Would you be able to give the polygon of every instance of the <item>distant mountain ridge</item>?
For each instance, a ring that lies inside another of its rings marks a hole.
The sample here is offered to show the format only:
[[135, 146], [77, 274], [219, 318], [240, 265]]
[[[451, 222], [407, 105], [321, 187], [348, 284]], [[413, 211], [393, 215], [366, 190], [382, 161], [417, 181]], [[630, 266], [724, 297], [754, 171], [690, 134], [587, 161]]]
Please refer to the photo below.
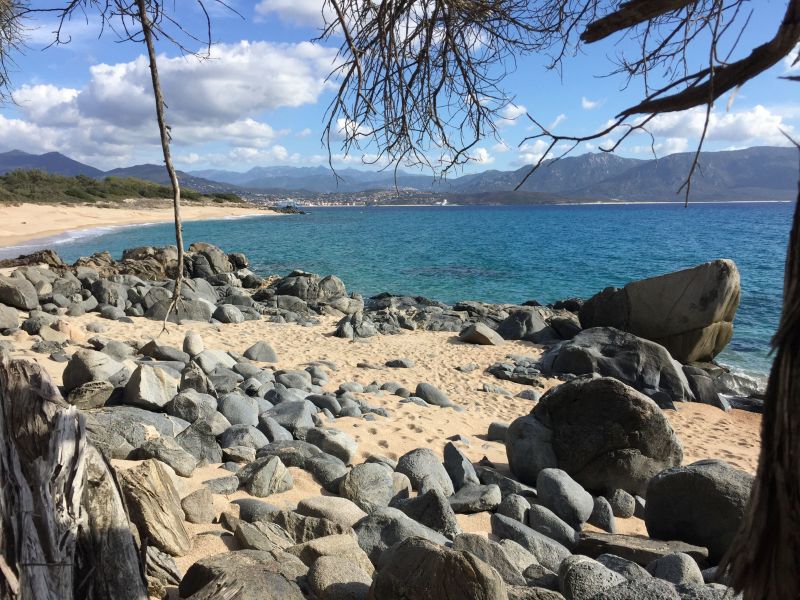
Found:
[[103, 171], [77, 161], [57, 152], [52, 152], [39, 155], [30, 154], [19, 150], [0, 153], [0, 175], [16, 170], [40, 170], [50, 173], [67, 176], [85, 175], [91, 177], [103, 176]]
[[[327, 167], [303, 167], [281, 166], [255, 167], [245, 172], [206, 170], [179, 173], [182, 184], [202, 192], [233, 191], [239, 193], [291, 193], [295, 197], [302, 195], [371, 193], [398, 189], [433, 194], [472, 203], [537, 203], [550, 200], [596, 201], [609, 200], [638, 201], [668, 201], [681, 199], [676, 194], [689, 172], [694, 153], [677, 153], [657, 159], [633, 159], [606, 153], [589, 153], [544, 163], [515, 193], [511, 193], [530, 170], [530, 166], [508, 171], [488, 170], [443, 180], [402, 171], [364, 171], [350, 168], [339, 170], [335, 174]], [[692, 199], [697, 201], [732, 200], [794, 200], [797, 194], [798, 160], [800, 156], [795, 148], [777, 147], [754, 147], [749, 149], [701, 153], [698, 171], [693, 178]], [[167, 174], [162, 165], [138, 165], [104, 172], [55, 152], [36, 155], [16, 150], [0, 154], [0, 174], [17, 169], [38, 169], [62, 175], [85, 175], [96, 178], [108, 176], [133, 177], [168, 184]]]

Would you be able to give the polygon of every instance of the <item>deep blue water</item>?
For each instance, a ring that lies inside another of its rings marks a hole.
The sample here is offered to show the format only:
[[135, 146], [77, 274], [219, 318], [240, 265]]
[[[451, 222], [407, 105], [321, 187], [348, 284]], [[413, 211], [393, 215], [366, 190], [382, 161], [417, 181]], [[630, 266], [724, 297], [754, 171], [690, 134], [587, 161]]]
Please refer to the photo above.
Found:
[[[312, 208], [306, 216], [268, 216], [233, 220], [186, 223], [185, 244], [200, 240], [220, 245], [227, 251], [246, 252], [257, 274], [284, 273], [295, 268], [342, 277], [349, 289], [368, 295], [384, 291], [422, 295], [448, 302], [471, 299], [493, 302], [520, 302], [534, 298], [544, 303], [571, 296], [587, 297], [605, 287], [684, 268], [716, 258], [734, 258], [742, 276], [742, 302], [735, 321], [734, 339], [719, 360], [750, 371], [767, 372], [769, 341], [778, 323], [785, 251], [794, 205], [786, 203], [744, 204], [634, 205], [527, 206], [517, 207]], [[124, 228], [60, 243], [55, 247], [67, 261], [105, 248], [117, 258], [126, 247], [174, 243], [171, 224]]]

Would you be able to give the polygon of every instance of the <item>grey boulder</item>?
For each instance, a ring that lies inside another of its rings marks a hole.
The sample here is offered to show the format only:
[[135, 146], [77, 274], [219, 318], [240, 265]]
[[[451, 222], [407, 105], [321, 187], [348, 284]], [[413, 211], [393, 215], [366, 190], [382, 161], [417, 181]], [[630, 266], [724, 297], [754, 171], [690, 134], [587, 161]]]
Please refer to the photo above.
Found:
[[574, 527], [578, 527], [587, 521], [592, 513], [594, 505], [592, 496], [566, 472], [560, 469], [548, 468], [540, 471], [537, 478], [536, 487], [538, 494], [538, 501], [557, 515], [567, 523]]
[[506, 450], [511, 470], [522, 482], [534, 485], [540, 471], [546, 468], [561, 468], [587, 490], [601, 493], [618, 488], [637, 494], [643, 494], [651, 478], [663, 469], [680, 464], [683, 454], [681, 444], [665, 415], [653, 401], [632, 388], [613, 378], [584, 378], [573, 380], [548, 390], [528, 416], [518, 418], [510, 425], [506, 440]]
[[644, 519], [649, 535], [655, 539], [678, 540], [707, 547], [711, 561], [718, 562], [726, 552], [738, 530], [744, 516], [754, 479], [752, 475], [731, 466], [723, 461], [713, 460], [702, 460], [686, 466], [668, 469], [655, 476], [648, 485]]
[[414, 489], [418, 490], [424, 486], [429, 485], [437, 485], [445, 496], [451, 496], [454, 492], [453, 484], [446, 470], [434, 452], [427, 448], [418, 448], [405, 454], [398, 459], [397, 471], [406, 475], [409, 479]]
[[595, 373], [603, 377], [613, 377], [665, 405], [672, 402], [694, 401], [695, 397], [681, 366], [662, 345], [611, 327], [595, 327], [581, 332], [571, 339], [557, 344], [542, 355], [539, 364], [543, 373], [553, 375], [563, 374], [584, 375]]

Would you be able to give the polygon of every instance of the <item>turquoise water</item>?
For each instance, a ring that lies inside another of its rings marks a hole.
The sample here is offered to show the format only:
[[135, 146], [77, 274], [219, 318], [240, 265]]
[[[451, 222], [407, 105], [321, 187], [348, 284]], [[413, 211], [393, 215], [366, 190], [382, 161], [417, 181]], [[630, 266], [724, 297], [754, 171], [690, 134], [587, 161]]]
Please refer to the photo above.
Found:
[[[739, 266], [742, 279], [742, 302], [736, 318], [734, 339], [719, 360], [745, 370], [764, 373], [769, 369], [769, 341], [778, 323], [785, 251], [794, 205], [785, 203], [751, 204], [621, 205], [482, 207], [312, 208], [307, 216], [268, 216], [233, 220], [186, 223], [185, 243], [201, 240], [247, 254], [257, 274], [284, 273], [295, 268], [342, 277], [349, 289], [368, 295], [384, 291], [421, 295], [447, 302], [470, 299], [492, 302], [521, 302], [532, 298], [544, 303], [571, 296], [588, 297], [604, 287], [680, 269], [716, 258], [733, 258]], [[117, 258], [125, 247], [173, 243], [171, 224], [124, 228], [59, 243], [55, 247], [67, 261], [106, 248]]]

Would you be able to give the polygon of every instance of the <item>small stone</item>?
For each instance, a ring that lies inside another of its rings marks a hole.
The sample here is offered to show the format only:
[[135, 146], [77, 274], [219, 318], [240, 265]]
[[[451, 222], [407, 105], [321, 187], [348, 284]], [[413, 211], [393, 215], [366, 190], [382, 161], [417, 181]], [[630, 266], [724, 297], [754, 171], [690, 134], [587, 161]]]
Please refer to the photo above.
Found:
[[247, 491], [255, 497], [262, 497], [286, 491], [292, 488], [294, 484], [293, 478], [278, 456], [267, 456], [249, 464], [238, 472], [237, 476]]
[[495, 331], [482, 323], [475, 323], [462, 330], [459, 334], [459, 338], [462, 342], [471, 344], [488, 345], [498, 346], [504, 344], [505, 340]]
[[204, 343], [202, 337], [195, 331], [191, 330], [186, 333], [184, 338], [182, 347], [184, 352], [188, 354], [190, 357], [194, 357], [202, 353], [205, 349]]
[[313, 496], [304, 499], [299, 502], [296, 510], [299, 514], [312, 517], [323, 518], [343, 525], [352, 527], [360, 520], [368, 515], [354, 503], [348, 499], [334, 496]]
[[184, 512], [186, 520], [192, 523], [201, 524], [213, 522], [215, 515], [213, 504], [213, 498], [211, 493], [205, 486], [188, 495], [182, 499], [181, 506]]
[[611, 505], [606, 498], [600, 496], [594, 498], [594, 508], [588, 520], [590, 524], [609, 533], [616, 533], [616, 526], [615, 519]]
[[614, 516], [621, 518], [629, 518], [634, 516], [636, 506], [636, 502], [633, 496], [624, 490], [618, 488], [614, 490], [609, 494], [606, 497], [612, 509]]
[[419, 383], [416, 388], [414, 395], [422, 399], [426, 402], [437, 406], [448, 407], [454, 406], [446, 394], [431, 384], [425, 383]]
[[259, 341], [254, 344], [245, 350], [244, 355], [245, 358], [259, 362], [267, 362], [272, 363], [277, 362], [278, 359], [275, 351], [266, 341]]
[[402, 358], [393, 359], [386, 361], [385, 366], [391, 368], [413, 368], [416, 362], [410, 359]]
[[460, 489], [465, 485], [470, 484], [479, 485], [480, 481], [472, 464], [466, 456], [456, 448], [452, 442], [448, 442], [444, 448], [444, 466], [453, 483], [453, 486], [456, 491]]
[[500, 489], [497, 485], [481, 485], [467, 484], [449, 498], [450, 504], [454, 512], [462, 514], [470, 514], [480, 512], [495, 510], [499, 505], [502, 499], [502, 495]]
[[507, 432], [509, 427], [509, 423], [496, 422], [492, 422], [489, 426], [487, 437], [487, 441], [497, 441], [505, 443], [506, 439]]
[[522, 523], [526, 523], [526, 514], [531, 505], [523, 496], [514, 493], [505, 495], [497, 509], [497, 513], [516, 520]]
[[694, 559], [685, 553], [674, 553], [663, 556], [648, 564], [646, 568], [651, 575], [677, 585], [680, 584], [704, 584], [703, 575], [698, 565]]

